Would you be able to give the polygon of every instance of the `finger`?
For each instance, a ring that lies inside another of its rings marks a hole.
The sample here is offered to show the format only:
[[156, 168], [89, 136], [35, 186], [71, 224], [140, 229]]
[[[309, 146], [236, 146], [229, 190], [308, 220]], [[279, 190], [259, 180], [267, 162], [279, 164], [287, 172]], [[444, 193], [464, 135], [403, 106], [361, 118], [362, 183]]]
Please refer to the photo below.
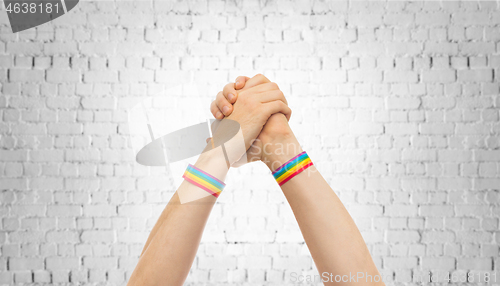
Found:
[[261, 84], [271, 82], [270, 80], [263, 75], [262, 74], [258, 74], [253, 77], [247, 80], [245, 84], [245, 89], [248, 89]]
[[273, 90], [279, 90], [279, 88], [277, 84], [273, 82], [267, 82], [269, 83], [264, 83], [257, 85], [245, 90], [240, 92], [240, 95], [248, 94], [252, 93], [252, 94], [265, 92]]
[[216, 119], [223, 119], [224, 116], [217, 106], [216, 103], [215, 99], [211, 104], [210, 109], [211, 112]]
[[212, 138], [210, 137], [209, 136], [206, 140], [206, 143], [209, 143], [210, 142]]
[[230, 104], [224, 96], [222, 92], [219, 92], [217, 95], [215, 102], [217, 107], [218, 108], [220, 112], [226, 116], [230, 115], [232, 112], [232, 108], [233, 110], [232, 104]]
[[276, 115], [277, 116], [283, 116], [287, 122], [288, 122], [291, 117], [291, 113], [289, 117], [287, 117], [283, 114], [282, 113], [279, 113], [271, 115], [271, 117]]
[[276, 101], [269, 102], [264, 104], [264, 108], [263, 108], [266, 113], [266, 114], [269, 118], [272, 114], [278, 113], [282, 113], [286, 116], [287, 120], [289, 120], [291, 116], [291, 110], [285, 103], [280, 100], [276, 100]]
[[244, 87], [246, 83], [250, 78], [245, 76], [238, 76], [235, 81], [234, 88], [238, 90], [243, 88]]
[[222, 92], [224, 96], [230, 104], [234, 104], [236, 101], [237, 97], [237, 93], [234, 87], [236, 85], [232, 83], [230, 83], [225, 85]]
[[260, 102], [263, 103], [271, 102], [277, 100], [281, 100], [283, 103], [288, 104], [288, 103], [282, 91], [278, 89], [279, 90], [273, 90], [260, 93], [255, 96], [258, 96]]

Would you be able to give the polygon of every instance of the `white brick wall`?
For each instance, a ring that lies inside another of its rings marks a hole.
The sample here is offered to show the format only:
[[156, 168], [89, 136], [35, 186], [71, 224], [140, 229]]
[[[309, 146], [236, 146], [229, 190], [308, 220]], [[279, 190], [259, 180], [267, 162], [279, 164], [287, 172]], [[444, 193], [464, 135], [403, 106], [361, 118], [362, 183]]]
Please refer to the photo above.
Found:
[[[412, 275], [426, 275], [428, 270], [455, 273], [496, 271], [499, 285], [500, 203], [500, 3], [493, 1], [284, 1], [198, 1], [81, 2], [71, 13], [35, 29], [11, 34], [5, 10], [0, 13], [0, 284], [31, 283], [46, 285], [56, 283], [125, 285], [150, 230], [174, 190], [163, 168], [145, 168], [134, 163], [128, 134], [126, 114], [136, 100], [152, 95], [160, 107], [175, 109], [180, 121], [185, 116], [180, 110], [211, 100], [224, 84], [239, 75], [263, 73], [278, 84], [285, 93], [294, 112], [291, 123], [306, 150], [353, 215], [381, 271], [391, 285], [418, 285]], [[230, 172], [227, 189], [213, 210], [188, 281], [189, 285], [288, 285], [291, 273], [314, 274], [315, 269], [291, 211], [278, 187], [263, 166], [251, 165]], [[194, 82], [203, 93], [192, 99], [184, 91]]]

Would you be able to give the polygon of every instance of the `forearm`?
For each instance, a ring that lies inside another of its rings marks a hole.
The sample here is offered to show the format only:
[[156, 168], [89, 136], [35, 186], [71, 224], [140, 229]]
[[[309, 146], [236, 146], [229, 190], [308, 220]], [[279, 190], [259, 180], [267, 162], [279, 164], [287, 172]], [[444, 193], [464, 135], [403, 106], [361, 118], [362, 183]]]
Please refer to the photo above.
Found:
[[[375, 266], [365, 243], [356, 225], [342, 203], [315, 167], [312, 166], [281, 187], [294, 213], [308, 247], [320, 273], [326, 272], [335, 275], [355, 275], [359, 272], [373, 276], [380, 274]], [[357, 285], [368, 285], [365, 280], [360, 280]]]
[[[150, 235], [136, 268], [131, 277], [128, 285], [182, 285], [187, 277], [201, 239], [205, 225], [217, 197], [210, 195], [187, 203], [181, 203], [180, 197], [195, 197], [206, 194], [205, 191], [187, 181], [183, 181], [163, 212]], [[218, 149], [203, 153], [195, 164], [196, 167], [214, 176], [220, 180], [224, 180], [227, 170], [224, 157], [219, 147]]]
[[[326, 272], [330, 275], [355, 275], [359, 272], [374, 276], [379, 274], [365, 243], [356, 225], [340, 200], [313, 164], [292, 179], [282, 185], [282, 190], [288, 201], [296, 218], [307, 245], [320, 273]], [[285, 153], [274, 157], [273, 162], [275, 166], [268, 165], [272, 171], [302, 151], [299, 144], [294, 137], [287, 142], [288, 147]], [[364, 279], [360, 279], [357, 285], [385, 285], [382, 283], [367, 283]]]

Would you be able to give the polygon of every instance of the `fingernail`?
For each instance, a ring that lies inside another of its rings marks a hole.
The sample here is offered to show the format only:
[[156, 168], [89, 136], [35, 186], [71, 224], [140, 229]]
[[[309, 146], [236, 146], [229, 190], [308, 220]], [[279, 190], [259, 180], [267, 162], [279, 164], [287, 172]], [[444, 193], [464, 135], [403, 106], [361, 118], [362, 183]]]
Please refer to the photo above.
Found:
[[228, 98], [231, 103], [233, 102], [234, 96], [231, 92], [229, 95], [228, 93]]
[[240, 81], [236, 81], [235, 84], [235, 86], [238, 86], [239, 82]]
[[219, 110], [216, 114], [216, 118], [221, 118], [222, 116], [222, 114]]
[[229, 107], [228, 106], [224, 106], [222, 112], [223, 110], [223, 113], [227, 115], [229, 111]]

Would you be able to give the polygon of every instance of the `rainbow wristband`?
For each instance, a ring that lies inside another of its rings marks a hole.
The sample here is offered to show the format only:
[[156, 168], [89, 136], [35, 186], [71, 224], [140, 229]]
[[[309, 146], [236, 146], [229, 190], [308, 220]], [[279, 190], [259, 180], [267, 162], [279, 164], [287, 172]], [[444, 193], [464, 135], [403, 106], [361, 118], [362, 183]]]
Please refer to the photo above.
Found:
[[281, 186], [300, 173], [309, 167], [313, 165], [311, 160], [305, 151], [294, 157], [284, 164], [277, 169], [272, 173], [275, 179], [278, 183]]
[[201, 170], [190, 164], [189, 164], [185, 172], [182, 177], [187, 181], [201, 188], [216, 197], [218, 197], [226, 185], [221, 181], [207, 173]]

